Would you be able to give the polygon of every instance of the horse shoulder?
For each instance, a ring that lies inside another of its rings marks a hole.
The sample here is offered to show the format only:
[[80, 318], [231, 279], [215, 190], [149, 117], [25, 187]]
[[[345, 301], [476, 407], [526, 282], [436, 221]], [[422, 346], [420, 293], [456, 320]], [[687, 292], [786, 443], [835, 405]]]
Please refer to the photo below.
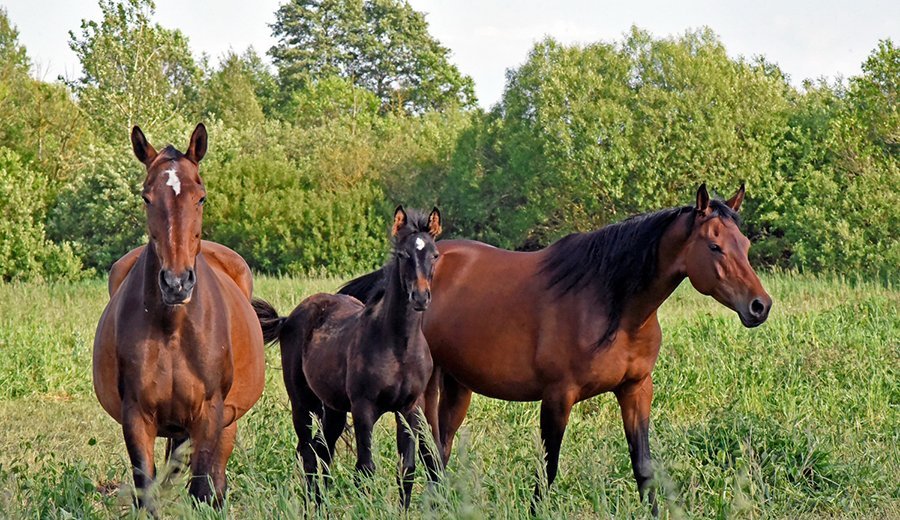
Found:
[[108, 280], [108, 291], [110, 299], [117, 292], [141, 255], [146, 247], [146, 245], [141, 245], [131, 250], [114, 263], [110, 269]]
[[252, 273], [246, 261], [237, 253], [231, 249], [223, 245], [213, 242], [205, 240], [201, 242], [201, 251], [209, 264], [218, 274], [223, 275], [233, 281], [248, 300], [252, 297], [253, 283]]

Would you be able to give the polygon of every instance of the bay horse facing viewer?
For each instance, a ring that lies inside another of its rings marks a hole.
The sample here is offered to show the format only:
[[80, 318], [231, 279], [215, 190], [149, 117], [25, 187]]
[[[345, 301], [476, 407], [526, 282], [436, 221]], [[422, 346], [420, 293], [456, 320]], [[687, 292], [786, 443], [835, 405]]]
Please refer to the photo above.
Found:
[[[221, 505], [226, 491], [225, 467], [233, 448], [238, 420], [258, 401], [264, 387], [264, 347], [262, 334], [249, 300], [252, 280], [248, 266], [239, 255], [219, 244], [201, 241], [202, 214], [206, 191], [197, 168], [207, 149], [206, 128], [200, 123], [192, 134], [188, 150], [183, 154], [170, 145], [157, 154], [136, 125], [131, 135], [134, 154], [148, 169], [142, 192], [147, 216], [149, 244], [122, 257], [110, 275], [110, 300], [99, 321], [94, 342], [93, 379], [96, 394], [105, 411], [122, 425], [139, 504], [155, 513], [147, 488], [155, 477], [154, 441], [157, 436], [168, 437], [167, 456], [188, 439], [192, 440], [190, 494], [196, 499]], [[208, 261], [203, 251], [214, 253], [214, 261]]]

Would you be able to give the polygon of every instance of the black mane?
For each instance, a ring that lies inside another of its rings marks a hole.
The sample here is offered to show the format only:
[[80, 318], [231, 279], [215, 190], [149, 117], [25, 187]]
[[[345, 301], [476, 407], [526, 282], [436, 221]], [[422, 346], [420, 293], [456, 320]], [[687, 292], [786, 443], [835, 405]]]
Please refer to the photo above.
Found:
[[[659, 244], [661, 237], [678, 216], [695, 211], [694, 206], [684, 206], [638, 215], [589, 233], [573, 233], [559, 240], [547, 248], [549, 255], [543, 263], [541, 271], [548, 276], [548, 289], [554, 291], [559, 295], [585, 290], [593, 292], [598, 304], [603, 305], [608, 314], [609, 322], [608, 328], [595, 345], [599, 348], [612, 340], [619, 325], [625, 302], [637, 293], [647, 288], [656, 275]], [[739, 224], [739, 216], [721, 200], [710, 200], [710, 214], [731, 219]]]

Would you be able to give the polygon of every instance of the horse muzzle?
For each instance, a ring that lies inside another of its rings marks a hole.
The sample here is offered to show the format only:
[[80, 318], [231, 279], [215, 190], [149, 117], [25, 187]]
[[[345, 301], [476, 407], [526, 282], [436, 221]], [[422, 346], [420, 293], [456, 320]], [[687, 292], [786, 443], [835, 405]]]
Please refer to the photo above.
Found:
[[741, 307], [738, 311], [739, 316], [743, 325], [748, 328], [757, 327], [766, 321], [772, 306], [772, 298], [765, 294], [762, 296], [754, 297], [749, 303]]
[[429, 288], [423, 291], [414, 290], [409, 293], [409, 300], [413, 305], [413, 309], [418, 312], [426, 311], [431, 301], [431, 292]]
[[167, 305], [173, 306], [186, 304], [191, 300], [192, 292], [196, 282], [196, 275], [193, 268], [189, 268], [179, 274], [175, 274], [172, 270], [164, 269], [160, 271], [159, 278], [159, 285], [163, 303]]

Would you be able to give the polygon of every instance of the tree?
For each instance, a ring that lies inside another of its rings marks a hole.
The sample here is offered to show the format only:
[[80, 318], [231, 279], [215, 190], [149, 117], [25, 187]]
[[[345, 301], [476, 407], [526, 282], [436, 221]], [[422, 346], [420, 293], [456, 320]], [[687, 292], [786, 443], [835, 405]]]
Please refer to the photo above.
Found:
[[261, 123], [264, 119], [263, 111], [256, 94], [253, 75], [250, 68], [241, 57], [233, 53], [229, 53], [222, 62], [219, 69], [213, 73], [203, 86], [201, 98], [204, 105], [204, 113], [206, 117], [213, 116], [219, 119], [228, 127], [237, 128], [242, 125]]
[[179, 30], [169, 30], [149, 21], [155, 7], [152, 0], [98, 0], [103, 15], [100, 21], [82, 20], [80, 37], [70, 31], [70, 46], [81, 62], [83, 76], [69, 84], [77, 96], [80, 105], [94, 123], [96, 135], [111, 141], [120, 142], [134, 124], [152, 128], [171, 126], [172, 121], [185, 115], [191, 118], [196, 110], [196, 87], [199, 80], [199, 69], [191, 55], [186, 37]]
[[323, 77], [340, 76], [376, 94], [381, 101], [384, 110], [401, 109], [411, 113], [419, 113], [432, 109], [473, 106], [475, 102], [473, 82], [449, 62], [449, 50], [431, 36], [423, 14], [416, 11], [404, 0], [292, 0], [278, 8], [272, 30], [279, 43], [269, 51], [287, 91], [297, 90]]

